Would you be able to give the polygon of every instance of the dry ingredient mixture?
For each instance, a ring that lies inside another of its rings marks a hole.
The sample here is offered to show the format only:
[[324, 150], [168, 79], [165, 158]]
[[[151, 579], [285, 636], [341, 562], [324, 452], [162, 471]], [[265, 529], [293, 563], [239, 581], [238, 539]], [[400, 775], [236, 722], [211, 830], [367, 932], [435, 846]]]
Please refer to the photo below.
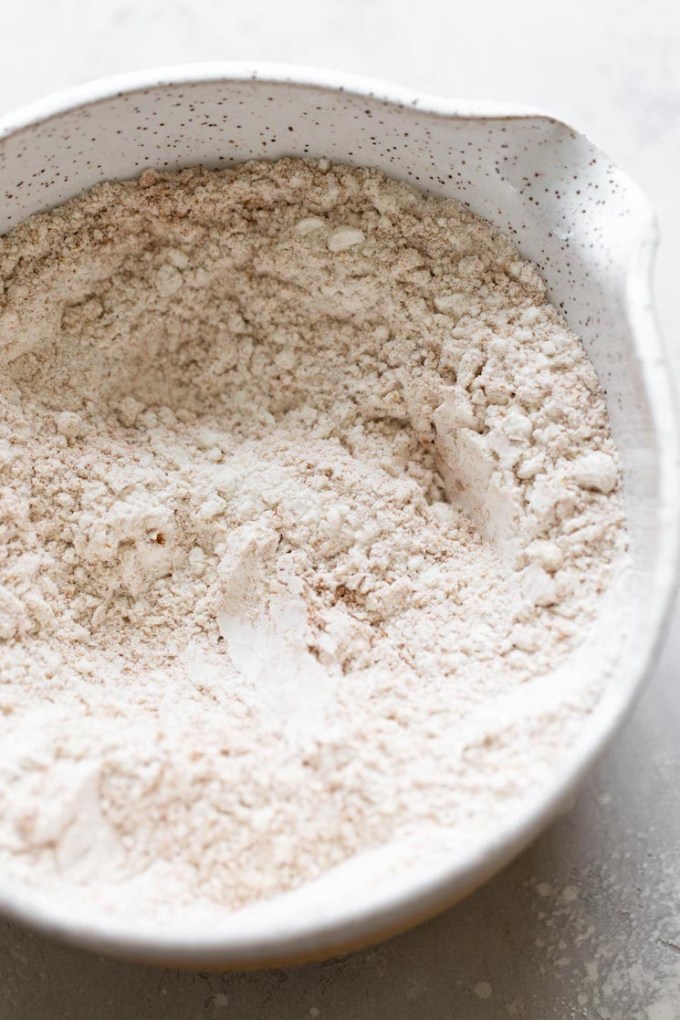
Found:
[[375, 171], [288, 159], [218, 171], [145, 172], [139, 180], [99, 185], [61, 208], [31, 218], [0, 240], [0, 867], [4, 876], [93, 909], [163, 921], [212, 917], [298, 887], [363, 851], [441, 831], [471, 846], [513, 802], [540, 784], [578, 731], [599, 690], [556, 681], [554, 674], [594, 620], [626, 547], [616, 456], [597, 379], [580, 343], [546, 299], [543, 281], [506, 238], [458, 204], [426, 196]]

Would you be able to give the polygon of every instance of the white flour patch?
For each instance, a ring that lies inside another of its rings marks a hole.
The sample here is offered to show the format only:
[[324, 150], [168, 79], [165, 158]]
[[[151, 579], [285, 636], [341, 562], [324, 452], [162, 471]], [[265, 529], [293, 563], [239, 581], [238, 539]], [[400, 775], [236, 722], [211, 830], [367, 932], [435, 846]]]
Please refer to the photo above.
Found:
[[[540, 889], [547, 884], [535, 877], [527, 885], [535, 895], [532, 913], [536, 932], [537, 972], [553, 988], [555, 1015], [593, 1016], [607, 1020], [680, 1020], [680, 920], [674, 907], [678, 862], [676, 849], [649, 852], [648, 833], [631, 834], [623, 849], [612, 847], [607, 858], [596, 860], [582, 870], [570, 869], [570, 885], [553, 884], [548, 897]], [[519, 1016], [531, 1016], [529, 1002], [521, 1002]]]
[[394, 845], [393, 867], [425, 867], [433, 851], [463, 852], [476, 844], [518, 800], [540, 787], [579, 732], [599, 693], [598, 677], [568, 665], [617, 574], [626, 543], [616, 457], [596, 376], [579, 342], [545, 299], [543, 282], [506, 239], [458, 205], [426, 197], [373, 171], [285, 160], [217, 172], [145, 173], [139, 181], [103, 185], [52, 213], [32, 218], [0, 241], [0, 670], [0, 861], [5, 875], [89, 909], [162, 921], [210, 918], [296, 889]]

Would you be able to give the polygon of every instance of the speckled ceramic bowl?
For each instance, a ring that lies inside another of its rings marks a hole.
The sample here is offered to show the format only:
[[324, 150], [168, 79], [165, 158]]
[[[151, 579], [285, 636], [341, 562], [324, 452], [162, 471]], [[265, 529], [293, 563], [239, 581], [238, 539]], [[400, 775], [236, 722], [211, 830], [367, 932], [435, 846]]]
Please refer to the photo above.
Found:
[[676, 571], [678, 521], [677, 434], [668, 368], [655, 328], [650, 299], [650, 268], [655, 245], [654, 216], [637, 187], [583, 136], [547, 115], [516, 107], [438, 99], [380, 83], [321, 71], [275, 66], [207, 65], [147, 71], [86, 85], [27, 107], [0, 121], [0, 233], [30, 214], [60, 203], [103, 179], [132, 177], [148, 167], [175, 168], [200, 163], [215, 166], [248, 158], [310, 155], [377, 167], [439, 195], [456, 197], [504, 230], [543, 271], [551, 298], [584, 341], [607, 394], [613, 431], [624, 459], [625, 486], [634, 557], [634, 626], [628, 628], [610, 681], [578, 744], [568, 749], [550, 784], [537, 790], [470, 856], [446, 863], [434, 874], [406, 874], [395, 888], [283, 913], [274, 924], [266, 914], [211, 930], [179, 932], [103, 919], [92, 921], [7, 884], [0, 886], [0, 908], [8, 916], [89, 947], [133, 958], [189, 966], [256, 966], [328, 956], [392, 934], [454, 903], [501, 868], [550, 821], [618, 727], [655, 658], [668, 612]]

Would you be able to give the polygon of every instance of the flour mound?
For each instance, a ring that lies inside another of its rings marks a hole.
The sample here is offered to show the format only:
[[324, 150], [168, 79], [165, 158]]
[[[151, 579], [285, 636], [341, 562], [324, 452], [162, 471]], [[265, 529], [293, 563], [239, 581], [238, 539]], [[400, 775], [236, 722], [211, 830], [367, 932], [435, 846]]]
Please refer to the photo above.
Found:
[[97, 911], [164, 921], [205, 920], [299, 887], [358, 855], [431, 831], [450, 833], [456, 845], [474, 845], [516, 801], [541, 784], [579, 730], [598, 693], [554, 679], [593, 621], [626, 546], [616, 458], [596, 377], [579, 341], [548, 302], [538, 272], [492, 227], [454, 202], [433, 199], [366, 169], [282, 159], [218, 171], [147, 172], [137, 181], [104, 184], [51, 213], [34, 216], [0, 240], [0, 859], [4, 875]]

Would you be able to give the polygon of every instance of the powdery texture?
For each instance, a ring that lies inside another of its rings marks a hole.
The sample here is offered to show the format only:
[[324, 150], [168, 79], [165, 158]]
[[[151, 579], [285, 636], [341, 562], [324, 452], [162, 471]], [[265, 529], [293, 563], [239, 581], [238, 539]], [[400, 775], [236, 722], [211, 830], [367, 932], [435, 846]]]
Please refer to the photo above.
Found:
[[[462, 847], [484, 836], [515, 800], [541, 785], [597, 696], [550, 680], [594, 618], [625, 544], [616, 458], [596, 377], [580, 343], [545, 299], [543, 282], [506, 239], [457, 203], [424, 196], [373, 171], [284, 159], [220, 171], [146, 172], [138, 181], [104, 184], [51, 213], [31, 218], [0, 241], [0, 342], [2, 400], [0, 430], [0, 858], [4, 874], [96, 909], [166, 920], [213, 916], [303, 884], [353, 856], [440, 827]], [[540, 708], [511, 706], [534, 682]]]

